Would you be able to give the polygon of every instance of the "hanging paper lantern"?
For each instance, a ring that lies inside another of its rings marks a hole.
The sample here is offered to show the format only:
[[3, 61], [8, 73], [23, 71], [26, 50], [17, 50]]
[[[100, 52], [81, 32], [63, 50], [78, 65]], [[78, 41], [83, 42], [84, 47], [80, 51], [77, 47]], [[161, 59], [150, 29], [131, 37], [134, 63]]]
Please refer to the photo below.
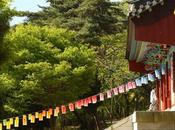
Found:
[[141, 78], [141, 84], [144, 84], [145, 80], [143, 75]]
[[133, 82], [131, 80], [129, 83], [128, 81], [128, 86], [129, 90], [133, 89]]
[[1, 122], [0, 125], [0, 130], [2, 130], [3, 126]]
[[118, 93], [118, 88], [116, 87], [117, 88], [113, 88], [114, 95], [118, 95], [119, 91]]
[[58, 115], [58, 113], [56, 109], [54, 109], [54, 117], [57, 117]]
[[7, 120], [5, 118], [3, 121], [3, 126], [7, 126], [6, 125]]
[[19, 127], [19, 117], [15, 117], [14, 126], [14, 127], [18, 128], [16, 127]]
[[122, 85], [120, 86], [119, 87], [119, 93], [124, 93], [125, 91], [125, 87], [126, 86]]
[[56, 112], [59, 113], [60, 113], [60, 108], [58, 107], [56, 107]]
[[112, 96], [111, 90], [108, 90], [107, 93], [107, 98], [111, 98]]
[[46, 111], [44, 109], [42, 112], [42, 116], [45, 117], [46, 117]]
[[134, 81], [130, 83], [132, 83], [132, 89], [135, 89], [136, 87], [136, 83]]
[[66, 114], [66, 106], [62, 105], [61, 108], [62, 114]]
[[13, 125], [13, 118], [10, 118], [10, 124]]
[[35, 123], [35, 116], [33, 114], [31, 117], [31, 123]]
[[91, 97], [92, 101], [93, 104], [97, 103], [97, 96], [93, 96]]
[[82, 108], [81, 103], [81, 101], [77, 101], [75, 104], [75, 106], [77, 109], [81, 109]]
[[6, 124], [6, 129], [9, 130], [11, 129], [11, 126], [10, 121], [7, 121]]
[[163, 64], [161, 66], [161, 74], [164, 75], [166, 74], [166, 66], [167, 65]]
[[35, 118], [38, 119], [39, 117], [39, 113], [37, 112], [35, 112]]
[[142, 85], [141, 80], [138, 78], [135, 80], [136, 86], [141, 87]]
[[155, 70], [155, 76], [159, 79], [161, 79], [161, 76], [159, 70]]
[[51, 107], [49, 110], [49, 114], [52, 115], [53, 113], [53, 109]]
[[43, 117], [42, 113], [39, 113], [39, 121], [43, 121]]
[[91, 104], [92, 102], [92, 101], [91, 97], [88, 97], [88, 104]]
[[46, 113], [46, 118], [49, 119], [51, 118], [50, 112], [48, 110]]
[[125, 86], [125, 91], [128, 92], [129, 91], [129, 87], [128, 84], [123, 85]]
[[23, 126], [26, 126], [27, 124], [27, 117], [28, 116], [24, 115], [23, 114], [22, 121]]
[[88, 100], [88, 98], [87, 98], [85, 99], [84, 100], [84, 106], [87, 107], [89, 103]]
[[73, 112], [75, 108], [74, 109], [74, 104], [73, 103], [69, 103], [69, 109], [72, 113]]
[[100, 93], [100, 101], [104, 101], [104, 94], [102, 93]]
[[28, 114], [28, 120], [32, 120], [31, 119], [32, 114]]
[[77, 101], [79, 102], [79, 105], [81, 109], [83, 105], [82, 100]]
[[144, 84], [148, 84], [148, 80], [146, 76], [142, 76], [141, 79], [141, 83]]
[[148, 78], [144, 76], [144, 84], [148, 84]]
[[148, 80], [152, 82], [154, 82], [154, 80], [155, 80], [153, 75], [152, 74], [148, 74]]

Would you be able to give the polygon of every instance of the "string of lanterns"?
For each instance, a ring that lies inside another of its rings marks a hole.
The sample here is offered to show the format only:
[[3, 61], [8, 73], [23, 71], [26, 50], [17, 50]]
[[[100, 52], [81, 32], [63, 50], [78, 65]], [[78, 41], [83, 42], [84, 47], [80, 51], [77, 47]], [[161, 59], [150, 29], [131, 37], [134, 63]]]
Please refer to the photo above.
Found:
[[44, 120], [45, 117], [45, 119], [49, 119], [53, 116], [56, 117], [60, 114], [66, 114], [68, 110], [71, 112], [75, 111], [75, 109], [81, 109], [84, 107], [88, 107], [89, 104], [95, 104], [100, 101], [104, 101], [105, 99], [109, 99], [116, 95], [124, 93], [137, 88], [138, 87], [148, 84], [149, 82], [153, 82], [156, 80], [160, 80], [162, 75], [165, 75], [166, 73], [166, 66], [162, 64], [161, 69], [160, 69], [155, 70], [153, 73], [150, 73], [135, 79], [119, 86], [92, 96], [80, 100], [73, 103], [69, 103], [68, 105], [64, 105], [58, 106], [53, 109], [54, 108], [51, 108], [47, 110], [43, 110], [39, 112], [36, 112], [29, 114], [24, 115], [20, 117], [19, 116], [6, 119], [0, 121], [0, 130], [10, 130], [12, 127], [17, 128], [21, 125], [24, 126], [26, 126], [31, 123], [32, 124], [33, 124], [37, 121], [36, 120], [40, 122]]

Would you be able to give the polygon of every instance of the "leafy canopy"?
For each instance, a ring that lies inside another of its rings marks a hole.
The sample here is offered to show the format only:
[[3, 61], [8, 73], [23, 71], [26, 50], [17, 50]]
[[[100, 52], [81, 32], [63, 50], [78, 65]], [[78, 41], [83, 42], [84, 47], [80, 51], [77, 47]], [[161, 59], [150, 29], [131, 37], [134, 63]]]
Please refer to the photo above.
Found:
[[29, 16], [29, 21], [33, 23], [35, 23], [39, 25], [53, 25], [57, 27], [61, 27], [77, 31], [76, 35], [79, 41], [86, 43], [86, 42], [90, 43], [94, 45], [99, 45], [100, 43], [100, 37], [105, 35], [114, 34], [118, 32], [123, 31], [122, 30], [124, 26], [123, 22], [126, 15], [125, 14], [119, 5], [111, 2], [107, 0], [54, 0], [47, 0], [51, 3], [49, 7], [42, 7], [42, 11], [35, 13], [30, 13]]
[[[12, 98], [13, 102], [9, 102], [9, 106], [21, 112], [28, 110], [38, 109], [43, 107], [47, 107], [61, 104], [65, 104], [69, 102], [73, 101], [77, 99], [81, 96], [89, 91], [94, 81], [95, 75], [95, 68], [94, 59], [96, 54], [94, 50], [89, 48], [85, 45], [79, 43], [78, 45], [75, 39], [75, 32], [57, 28], [51, 27], [42, 27], [31, 25], [22, 25], [11, 30], [5, 38], [5, 42], [11, 45], [11, 51], [14, 58], [10, 61], [9, 68], [9, 72], [15, 80], [16, 91], [14, 91], [15, 98]], [[31, 105], [34, 108], [30, 108]]]

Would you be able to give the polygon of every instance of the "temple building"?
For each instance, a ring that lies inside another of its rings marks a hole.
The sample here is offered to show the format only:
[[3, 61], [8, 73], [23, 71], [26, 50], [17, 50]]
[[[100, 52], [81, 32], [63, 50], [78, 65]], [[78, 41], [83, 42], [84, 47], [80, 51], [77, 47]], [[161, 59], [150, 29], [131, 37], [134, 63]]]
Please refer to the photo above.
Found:
[[157, 69], [161, 68], [163, 66], [166, 70], [166, 74], [162, 76], [162, 78], [156, 81], [156, 92], [158, 100], [159, 111], [171, 110], [175, 110], [175, 0], [137, 0], [131, 2], [131, 7], [129, 16], [128, 39], [126, 54], [126, 58], [128, 59], [129, 63], [129, 67], [130, 71], [138, 72], [142, 74], [147, 73], [153, 72]]

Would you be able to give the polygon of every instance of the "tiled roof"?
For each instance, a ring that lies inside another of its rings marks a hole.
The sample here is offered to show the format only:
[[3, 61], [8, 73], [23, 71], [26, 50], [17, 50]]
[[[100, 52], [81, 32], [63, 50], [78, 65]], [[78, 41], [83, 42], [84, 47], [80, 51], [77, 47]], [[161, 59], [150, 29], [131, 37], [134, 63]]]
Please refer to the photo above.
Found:
[[130, 16], [133, 17], [140, 17], [140, 14], [146, 11], [147, 11], [151, 12], [153, 7], [158, 5], [162, 5], [164, 4], [164, 0], [133, 0], [135, 1], [130, 1], [131, 6], [130, 9]]

